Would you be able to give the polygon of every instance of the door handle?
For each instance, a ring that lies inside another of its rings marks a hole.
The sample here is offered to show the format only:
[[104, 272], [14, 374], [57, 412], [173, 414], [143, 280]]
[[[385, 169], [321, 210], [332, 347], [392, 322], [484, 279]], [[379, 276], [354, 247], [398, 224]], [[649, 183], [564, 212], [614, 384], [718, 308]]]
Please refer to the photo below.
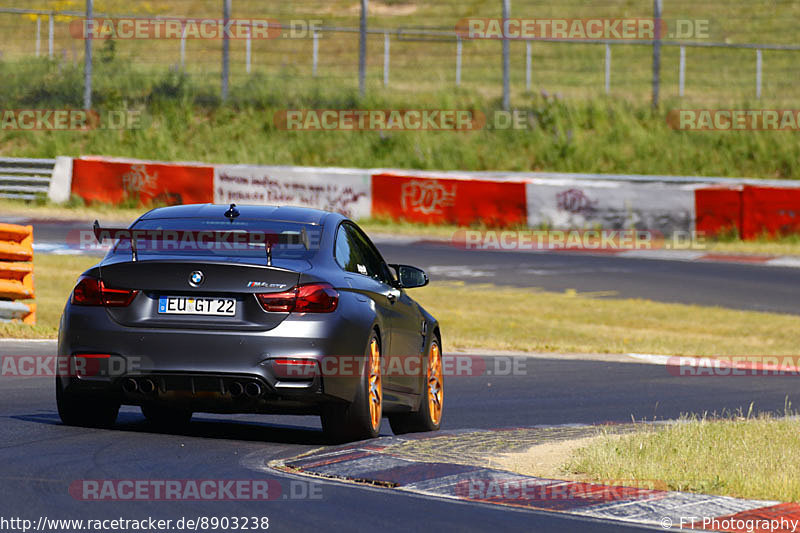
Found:
[[395, 290], [390, 290], [386, 295], [387, 298], [392, 305], [396, 302], [399, 295], [399, 291], [395, 292]]

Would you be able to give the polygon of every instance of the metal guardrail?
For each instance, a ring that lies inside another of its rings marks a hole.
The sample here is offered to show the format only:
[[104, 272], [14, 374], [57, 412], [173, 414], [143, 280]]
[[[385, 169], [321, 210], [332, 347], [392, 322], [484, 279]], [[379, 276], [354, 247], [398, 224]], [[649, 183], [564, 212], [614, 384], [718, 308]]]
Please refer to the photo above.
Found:
[[[747, 43], [676, 40], [657, 35], [655, 39], [574, 39], [534, 37], [502, 40], [504, 47], [504, 77], [503, 96], [504, 108], [508, 109], [510, 105], [509, 59], [507, 50], [509, 41], [524, 41], [526, 45], [525, 67], [526, 91], [532, 90], [532, 59], [531, 43], [536, 42], [593, 45], [605, 45], [605, 93], [609, 94], [611, 90], [611, 72], [612, 48], [619, 45], [650, 46], [654, 48], [653, 63], [653, 106], [658, 106], [661, 81], [661, 47], [679, 47], [679, 96], [684, 97], [686, 81], [686, 49], [733, 49], [754, 51], [755, 96], [758, 100], [762, 97], [763, 76], [763, 51], [800, 51], [800, 44]], [[390, 56], [390, 40], [437, 43], [456, 43], [456, 85], [461, 85], [462, 47], [472, 39], [464, 38], [457, 30], [439, 26], [417, 26], [389, 28], [370, 28], [366, 24], [362, 27], [349, 27], [334, 25], [316, 26], [306, 37], [314, 40], [312, 65], [313, 78], [317, 76], [318, 54], [318, 40], [322, 34], [329, 33], [360, 34], [360, 46], [365, 47], [367, 36], [384, 36], [384, 85], [389, 86]], [[48, 20], [48, 51], [50, 59], [54, 57], [55, 17], [66, 17], [76, 20], [85, 19], [88, 14], [86, 10], [49, 10], [0, 7], [0, 14], [35, 15], [37, 19], [35, 48], [37, 57], [40, 51], [41, 19]], [[93, 12], [92, 18], [116, 18], [178, 20], [221, 20], [217, 16], [206, 19], [162, 14], [152, 15]], [[359, 79], [362, 92], [364, 88], [365, 62], [362, 57], [359, 62]], [[663, 20], [660, 0], [656, 0], [653, 19]], [[185, 68], [185, 34], [181, 39], [181, 68]], [[246, 72], [251, 74], [251, 53], [248, 35]], [[228, 77], [224, 76], [221, 94], [223, 100], [227, 98]], [[292, 29], [292, 24], [276, 23], [269, 24], [270, 28]], [[91, 108], [91, 91], [85, 88], [85, 108]], [[223, 65], [230, 65], [229, 53], [223, 51]], [[87, 85], [91, 85], [91, 76], [87, 74]], [[229, 67], [223, 66], [223, 72], [229, 72]], [[91, 60], [86, 71], [91, 72]]]
[[42, 195], [47, 194], [55, 163], [55, 159], [0, 158], [0, 198], [8, 198], [28, 200], [32, 200]]

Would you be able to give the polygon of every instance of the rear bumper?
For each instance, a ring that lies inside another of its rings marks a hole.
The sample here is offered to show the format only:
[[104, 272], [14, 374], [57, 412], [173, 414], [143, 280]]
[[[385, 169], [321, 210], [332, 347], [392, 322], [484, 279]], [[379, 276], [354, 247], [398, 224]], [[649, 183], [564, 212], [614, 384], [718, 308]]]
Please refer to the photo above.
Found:
[[[320, 378], [273, 386], [260, 377], [243, 374], [187, 374], [183, 373], [165, 374], [146, 373], [139, 376], [130, 376], [116, 380], [110, 384], [108, 391], [123, 404], [130, 405], [160, 404], [197, 412], [238, 413], [247, 412], [276, 413], [319, 414], [320, 405], [341, 400], [323, 393]], [[73, 390], [82, 390], [79, 382], [72, 385]]]
[[[291, 316], [269, 331], [220, 331], [125, 327], [113, 321], [105, 308], [67, 305], [61, 320], [58, 350], [61, 367], [75, 370], [60, 378], [62, 387], [71, 392], [79, 393], [106, 394], [120, 399], [121, 403], [134, 405], [151, 402], [183, 403], [198, 411], [223, 412], [315, 412], [321, 402], [353, 401], [360, 375], [322, 377], [313, 373], [287, 376], [274, 364], [278, 358], [313, 360], [321, 367], [333, 359], [363, 355], [365, 342], [373, 324], [361, 322], [345, 308], [329, 314]], [[123, 386], [128, 378], [153, 380], [157, 389], [149, 394], [126, 392]], [[234, 382], [259, 384], [263, 392], [256, 399], [232, 394], [231, 387]], [[76, 354], [102, 354], [111, 356], [91, 359], [88, 368]]]

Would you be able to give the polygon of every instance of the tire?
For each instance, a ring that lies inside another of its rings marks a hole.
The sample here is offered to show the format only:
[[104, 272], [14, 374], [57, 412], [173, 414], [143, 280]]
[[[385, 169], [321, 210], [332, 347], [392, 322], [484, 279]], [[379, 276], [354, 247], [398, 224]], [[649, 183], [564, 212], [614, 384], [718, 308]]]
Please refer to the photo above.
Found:
[[344, 405], [340, 404], [331, 404], [323, 407], [321, 418], [323, 430], [328, 438], [337, 443], [369, 439], [379, 436], [382, 417], [382, 399], [381, 354], [380, 341], [377, 334], [374, 330], [367, 345], [364, 369], [360, 374], [359, 386], [352, 403]]
[[156, 427], [163, 429], [172, 429], [182, 427], [189, 424], [193, 414], [191, 411], [155, 405], [147, 404], [141, 406], [142, 413], [149, 423]]
[[440, 428], [443, 411], [443, 372], [440, 343], [439, 338], [434, 338], [428, 350], [428, 359], [426, 367], [426, 380], [424, 388], [424, 392], [419, 410], [415, 412], [398, 414], [389, 416], [389, 421], [393, 432], [397, 435], [407, 433], [436, 431]]
[[87, 427], [108, 427], [114, 424], [117, 418], [120, 407], [119, 402], [115, 402], [104, 397], [82, 395], [82, 397], [63, 390], [59, 378], [56, 378], [56, 397], [59, 416], [65, 425]]

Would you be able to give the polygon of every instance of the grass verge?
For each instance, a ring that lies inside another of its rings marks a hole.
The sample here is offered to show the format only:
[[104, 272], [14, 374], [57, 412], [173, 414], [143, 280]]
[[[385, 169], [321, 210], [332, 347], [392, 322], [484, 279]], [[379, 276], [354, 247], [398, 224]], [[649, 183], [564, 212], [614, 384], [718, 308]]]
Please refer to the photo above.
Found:
[[587, 477], [591, 480], [620, 479], [663, 482], [668, 489], [736, 497], [796, 502], [800, 500], [800, 420], [788, 417], [776, 417], [763, 414], [756, 417], [738, 417], [731, 419], [687, 418], [677, 424], [635, 434], [607, 436], [593, 441], [590, 445], [577, 449], [563, 467], [564, 472]]
[[[391, 92], [379, 89], [360, 96], [356, 88], [316, 78], [297, 80], [258, 74], [231, 82], [231, 96], [224, 104], [219, 100], [217, 84], [210, 84], [214, 76], [192, 77], [163, 69], [149, 77], [141, 68], [118, 59], [95, 65], [95, 109], [102, 115], [110, 111], [132, 110], [142, 113], [142, 122], [130, 130], [30, 131], [10, 128], [0, 131], [0, 155], [23, 157], [47, 157], [92, 154], [162, 160], [288, 165], [409, 168], [414, 169], [540, 171], [800, 178], [799, 149], [792, 131], [698, 132], [672, 130], [666, 120], [668, 111], [690, 104], [677, 98], [665, 99], [660, 109], [620, 96], [569, 100], [549, 94], [526, 93], [515, 99], [515, 107], [525, 118], [523, 129], [510, 129], [495, 119], [501, 101], [470, 87]], [[383, 129], [379, 131], [287, 130], [274, 118], [291, 109], [389, 110], [393, 109], [470, 110], [487, 117], [486, 127], [470, 132]], [[8, 97], [4, 103], [6, 109], [78, 109], [82, 101], [82, 68], [43, 59], [39, 61], [0, 62], [0, 74]], [[756, 105], [745, 98], [715, 94], [715, 101], [703, 108], [748, 109]], [[763, 101], [757, 107], [790, 109]]]
[[[445, 282], [436, 282], [425, 288], [412, 291], [412, 295], [441, 322], [446, 349], [518, 350], [563, 353], [618, 353], [635, 352], [686, 355], [800, 355], [794, 332], [800, 329], [800, 317], [784, 315], [627, 299], [600, 299], [571, 292], [563, 294], [530, 289]], [[34, 327], [17, 324], [0, 324], [0, 337], [55, 338], [60, 314], [78, 275], [98, 260], [90, 257], [37, 254], [35, 258], [36, 300], [38, 307], [38, 324]], [[480, 305], [466, 305], [475, 301]]]
[[441, 322], [446, 349], [484, 349], [579, 353], [625, 353], [632, 352], [677, 355], [790, 355], [800, 353], [794, 332], [800, 325], [800, 317], [785, 315], [690, 305], [661, 303], [646, 300], [595, 298], [590, 294], [544, 292], [531, 288], [520, 288], [447, 282], [440, 282], [423, 289], [412, 291], [412, 295]]

